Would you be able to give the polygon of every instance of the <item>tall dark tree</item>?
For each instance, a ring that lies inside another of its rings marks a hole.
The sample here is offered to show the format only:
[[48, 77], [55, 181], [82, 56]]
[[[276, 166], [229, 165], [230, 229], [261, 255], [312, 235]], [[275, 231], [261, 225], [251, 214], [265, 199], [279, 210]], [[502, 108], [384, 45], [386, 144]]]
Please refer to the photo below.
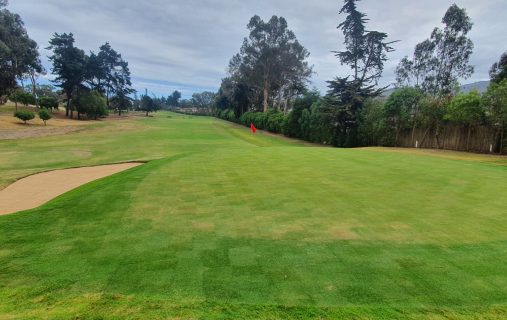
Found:
[[176, 90], [169, 96], [168, 96], [166, 101], [167, 105], [171, 106], [172, 107], [176, 107], [179, 105], [179, 101], [181, 98], [181, 93], [177, 90]]
[[499, 61], [494, 63], [491, 68], [490, 71], [491, 82], [496, 83], [498, 84], [504, 80], [507, 80], [507, 52], [504, 52], [501, 57]]
[[230, 77], [237, 82], [254, 89], [261, 96], [263, 111], [267, 110], [274, 97], [279, 97], [279, 100], [286, 99], [298, 93], [308, 80], [312, 73], [312, 69], [308, 64], [307, 60], [309, 53], [298, 41], [294, 33], [288, 29], [287, 21], [282, 17], [273, 16], [268, 22], [264, 22], [258, 15], [252, 17], [247, 26], [250, 32], [248, 38], [244, 39], [240, 52], [232, 58], [229, 68]]
[[39, 55], [37, 43], [29, 37], [23, 22], [20, 16], [11, 12], [5, 8], [9, 2], [3, 0], [0, 4], [0, 95], [5, 95], [12, 91], [17, 85], [17, 80], [21, 80], [32, 72], [37, 73], [42, 72], [42, 66], [39, 59]]
[[245, 84], [245, 82], [237, 79], [234, 77], [227, 77], [223, 79], [215, 100], [215, 109], [222, 110], [229, 109], [233, 110], [237, 117], [241, 116], [243, 113], [247, 112], [252, 103], [251, 102], [255, 95], [254, 90]]
[[107, 71], [102, 61], [98, 56], [98, 55], [93, 52], [91, 52], [87, 59], [86, 74], [85, 73], [86, 82], [90, 87], [93, 90], [100, 92], [104, 94], [105, 92], [105, 84], [107, 75]]
[[130, 73], [127, 62], [123, 60], [121, 54], [114, 50], [109, 43], [106, 43], [101, 46], [96, 58], [98, 67], [97, 69], [98, 73], [96, 76], [98, 85], [97, 89], [106, 97], [107, 104], [109, 107], [109, 99], [110, 97], [119, 93], [118, 91], [130, 90], [131, 84]]
[[474, 68], [469, 64], [469, 60], [473, 51], [473, 43], [467, 36], [471, 30], [473, 25], [465, 9], [454, 4], [447, 10], [441, 22], [445, 25], [444, 29], [435, 28], [432, 33], [430, 38], [417, 45], [412, 59], [405, 57], [401, 62], [397, 69], [397, 78], [399, 86], [413, 85], [421, 87], [425, 93], [435, 96], [445, 96], [453, 93], [458, 85], [458, 80], [462, 78], [466, 79], [473, 74]]
[[118, 66], [112, 70], [113, 75], [112, 77], [113, 81], [112, 83], [111, 92], [114, 93], [114, 97], [116, 101], [115, 108], [121, 117], [121, 110], [128, 110], [131, 106], [131, 100], [130, 95], [136, 91], [131, 87], [132, 85], [130, 75], [130, 71], [128, 67], [128, 63], [122, 60], [121, 60]]
[[56, 76], [54, 81], [58, 87], [62, 88], [67, 98], [66, 109], [66, 115], [69, 116], [69, 111], [72, 118], [71, 103], [74, 91], [78, 91], [85, 78], [86, 72], [87, 60], [84, 51], [74, 46], [75, 41], [72, 33], [65, 33], [61, 34], [55, 33], [53, 37], [50, 41], [50, 45], [47, 49], [53, 51], [53, 55], [49, 57], [50, 60], [53, 64], [52, 71]]
[[151, 111], [152, 112], [153, 112], [157, 110], [157, 105], [154, 100], [154, 99], [147, 95], [143, 95], [141, 98], [140, 103], [140, 110], [145, 112], [146, 114], [147, 117]]
[[366, 99], [378, 96], [384, 88], [377, 88], [378, 81], [381, 76], [388, 53], [394, 50], [391, 46], [392, 42], [388, 42], [386, 33], [366, 30], [366, 15], [357, 9], [357, 0], [345, 0], [345, 5], [340, 9], [340, 14], [346, 14], [346, 18], [338, 27], [344, 34], [345, 50], [335, 52], [342, 65], [348, 65], [353, 73], [345, 77], [338, 77], [329, 82], [329, 90], [322, 107], [322, 112], [326, 113], [335, 123], [336, 131], [334, 145], [350, 147], [357, 144], [357, 137], [358, 115]]

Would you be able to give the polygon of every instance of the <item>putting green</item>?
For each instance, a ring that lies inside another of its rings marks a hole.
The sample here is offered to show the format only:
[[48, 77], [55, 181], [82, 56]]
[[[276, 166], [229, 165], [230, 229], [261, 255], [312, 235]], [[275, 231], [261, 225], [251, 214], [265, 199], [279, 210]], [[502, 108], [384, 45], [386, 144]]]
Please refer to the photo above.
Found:
[[261, 133], [253, 137], [246, 129], [213, 119], [161, 113], [154, 118], [95, 125], [84, 131], [63, 136], [0, 142], [0, 153], [10, 155], [0, 160], [0, 184], [5, 185], [20, 176], [50, 168], [136, 160], [150, 160], [147, 164], [85, 185], [61, 196], [37, 209], [0, 217], [0, 318], [64, 318], [287, 319], [326, 318], [385, 319], [502, 319], [507, 317], [507, 166], [484, 161], [449, 159], [421, 154], [337, 149], [311, 146]]

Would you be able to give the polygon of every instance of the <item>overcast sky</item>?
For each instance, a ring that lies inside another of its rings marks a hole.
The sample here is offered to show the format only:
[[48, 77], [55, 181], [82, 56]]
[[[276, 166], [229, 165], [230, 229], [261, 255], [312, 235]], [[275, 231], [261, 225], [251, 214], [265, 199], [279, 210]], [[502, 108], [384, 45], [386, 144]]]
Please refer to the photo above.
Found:
[[[348, 69], [340, 64], [330, 51], [342, 49], [343, 38], [336, 26], [344, 19], [338, 15], [343, 0], [261, 0], [253, 1], [231, 0], [146, 0], [142, 1], [112, 0], [11, 0], [8, 9], [21, 15], [32, 38], [38, 42], [45, 66], [49, 70], [47, 46], [53, 32], [72, 32], [75, 36], [77, 46], [87, 51], [97, 51], [101, 44], [108, 42], [129, 62], [135, 88], [140, 91], [148, 90], [158, 95], [167, 95], [177, 88], [188, 98], [192, 92], [217, 91], [229, 60], [239, 49], [243, 39], [247, 34], [246, 24], [255, 13], [266, 21], [273, 15], [284, 16], [298, 39], [311, 53], [310, 62], [314, 67], [313, 85], [324, 92], [326, 88], [326, 81], [338, 75], [347, 75]], [[396, 51], [390, 54], [381, 84], [393, 83], [394, 70], [398, 62], [403, 56], [412, 54], [414, 46], [428, 37], [434, 27], [439, 26], [446, 9], [454, 2], [466, 9], [474, 24], [470, 36], [475, 45], [471, 63], [476, 67], [474, 76], [463, 83], [488, 79], [488, 69], [507, 48], [507, 0], [381, 0], [362, 0], [358, 7], [367, 14], [370, 20], [368, 28], [386, 32], [391, 40], [402, 40], [395, 44]]]

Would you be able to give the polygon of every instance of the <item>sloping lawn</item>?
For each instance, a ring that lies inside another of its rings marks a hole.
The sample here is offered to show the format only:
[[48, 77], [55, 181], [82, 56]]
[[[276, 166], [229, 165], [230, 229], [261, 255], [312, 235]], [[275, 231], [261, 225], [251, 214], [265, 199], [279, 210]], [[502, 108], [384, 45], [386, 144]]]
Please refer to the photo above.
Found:
[[59, 197], [37, 209], [0, 217], [0, 319], [34, 318], [89, 319], [169, 319], [507, 319], [507, 166], [457, 157], [446, 158], [416, 153], [388, 152], [372, 149], [350, 150], [311, 146], [265, 134], [251, 135], [246, 128], [240, 128], [215, 119], [160, 113], [154, 118], [134, 119], [98, 125], [69, 135], [5, 141], [0, 144], [0, 187], [28, 174], [49, 169], [135, 160], [150, 160], [147, 164], [85, 185]]

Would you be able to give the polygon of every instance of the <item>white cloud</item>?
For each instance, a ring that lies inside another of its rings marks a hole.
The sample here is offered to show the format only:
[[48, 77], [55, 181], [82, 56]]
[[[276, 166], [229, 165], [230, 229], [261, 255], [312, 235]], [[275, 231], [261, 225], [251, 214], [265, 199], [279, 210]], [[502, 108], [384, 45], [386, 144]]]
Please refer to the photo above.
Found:
[[[87, 51], [95, 50], [107, 40], [129, 63], [136, 88], [141, 89], [145, 86], [157, 94], [167, 94], [178, 88], [188, 97], [192, 91], [217, 90], [231, 56], [238, 51], [243, 37], [247, 35], [246, 25], [252, 15], [257, 14], [266, 20], [273, 14], [285, 17], [300, 41], [311, 52], [310, 63], [314, 65], [316, 74], [313, 78], [314, 85], [325, 92], [325, 81], [348, 73], [348, 68], [340, 64], [330, 51], [341, 49], [343, 39], [336, 27], [344, 17], [337, 16], [342, 0], [267, 0], [252, 2], [236, 0], [199, 0], [177, 1], [152, 0], [148, 1], [98, 0], [12, 0], [9, 9], [21, 15], [31, 36], [38, 42], [44, 57], [49, 54], [44, 48], [54, 32], [74, 32], [77, 46]], [[359, 3], [360, 9], [366, 12], [371, 21], [368, 27], [387, 32], [391, 40], [400, 40], [386, 65], [382, 84], [393, 82], [395, 66], [401, 57], [411, 54], [415, 45], [429, 36], [433, 28], [439, 25], [445, 10], [454, 2], [445, 0], [382, 0], [364, 0]], [[507, 39], [507, 21], [504, 17], [507, 10], [507, 2], [503, 0], [455, 0], [458, 5], [466, 8], [474, 23], [474, 28], [470, 35], [475, 44], [472, 62], [476, 67], [476, 74], [466, 82], [487, 79], [490, 65], [497, 60], [506, 47]], [[44, 62], [49, 68], [49, 63], [45, 57]]]

